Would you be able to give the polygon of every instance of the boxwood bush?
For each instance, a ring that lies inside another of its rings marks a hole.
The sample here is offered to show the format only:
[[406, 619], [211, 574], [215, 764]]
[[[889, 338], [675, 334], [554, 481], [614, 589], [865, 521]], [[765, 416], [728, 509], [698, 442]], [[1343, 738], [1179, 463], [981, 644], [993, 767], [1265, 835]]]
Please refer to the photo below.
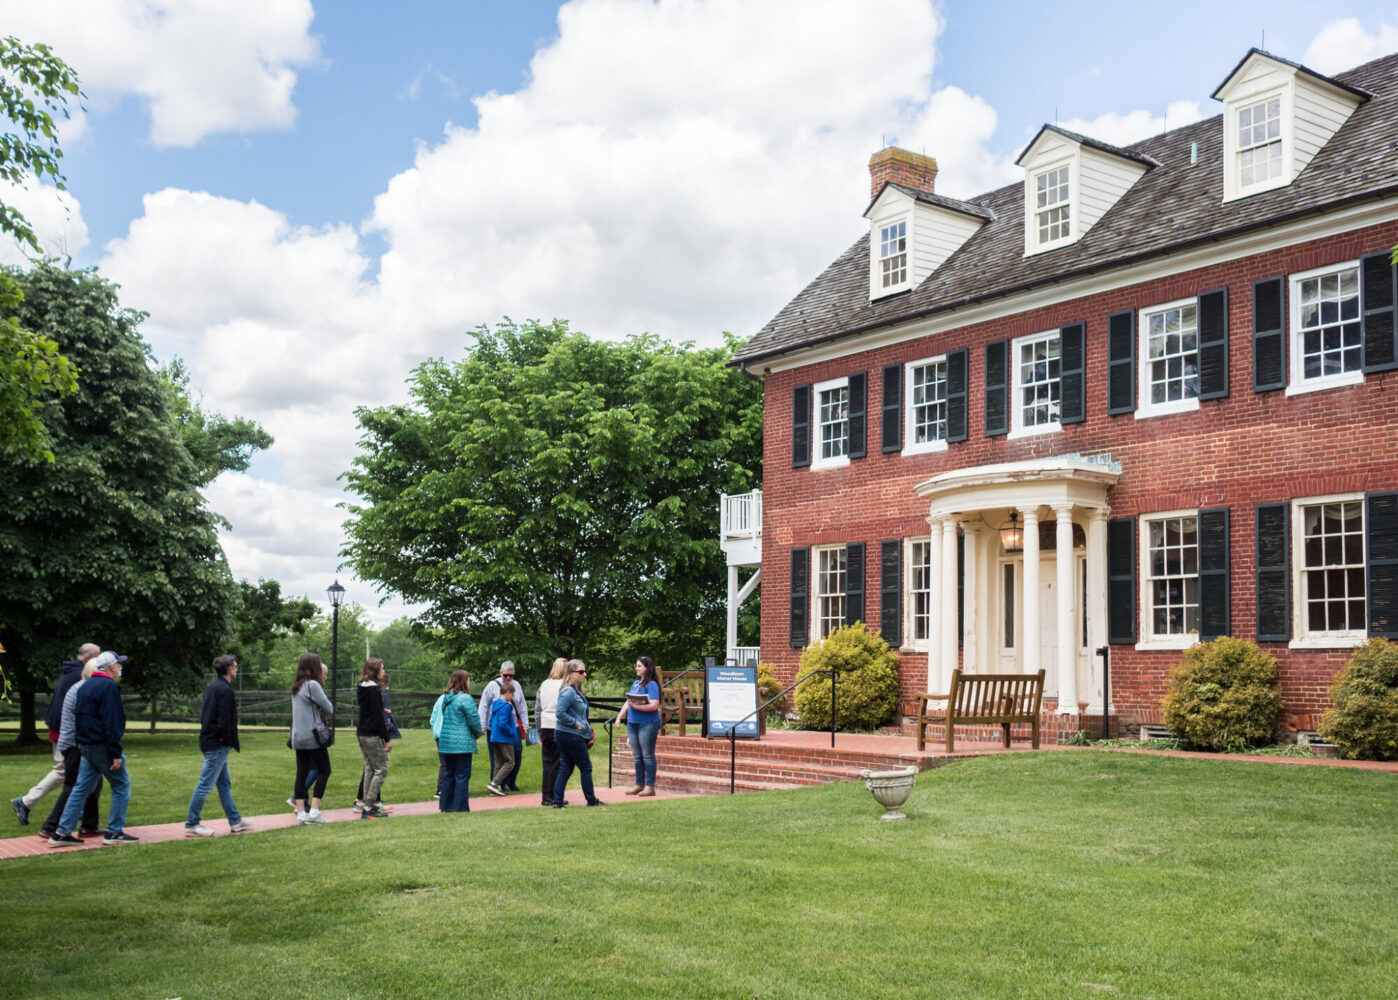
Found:
[[1275, 659], [1252, 642], [1222, 636], [1210, 642], [1198, 644], [1185, 652], [1185, 661], [1172, 670], [1162, 707], [1164, 722], [1171, 731], [1194, 748], [1217, 751], [1236, 751], [1272, 743], [1282, 706]]
[[1398, 760], [1398, 643], [1375, 638], [1359, 646], [1337, 678], [1331, 693], [1335, 705], [1322, 719], [1319, 730], [1324, 739], [1335, 744], [1344, 758], [1384, 761]]
[[[883, 639], [867, 631], [863, 622], [836, 629], [824, 639], [807, 648], [801, 657], [798, 676], [815, 669], [834, 669], [839, 674], [836, 686], [836, 725], [843, 730], [872, 730], [891, 720], [897, 708], [899, 686], [896, 656]], [[813, 729], [830, 728], [831, 678], [827, 675], [818, 675], [805, 681], [795, 690], [795, 705], [804, 727]]]

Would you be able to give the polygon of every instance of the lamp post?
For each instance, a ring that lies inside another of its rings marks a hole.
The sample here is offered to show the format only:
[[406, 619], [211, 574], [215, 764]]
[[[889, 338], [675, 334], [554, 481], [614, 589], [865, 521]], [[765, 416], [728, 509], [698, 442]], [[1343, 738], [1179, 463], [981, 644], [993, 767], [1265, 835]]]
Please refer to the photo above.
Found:
[[[327, 589], [327, 595], [332, 607], [332, 649], [331, 682], [332, 687], [331, 700], [332, 707], [337, 708], [338, 694], [338, 621], [339, 611], [344, 599], [345, 589], [336, 579]], [[332, 712], [331, 725], [333, 730], [338, 712]]]

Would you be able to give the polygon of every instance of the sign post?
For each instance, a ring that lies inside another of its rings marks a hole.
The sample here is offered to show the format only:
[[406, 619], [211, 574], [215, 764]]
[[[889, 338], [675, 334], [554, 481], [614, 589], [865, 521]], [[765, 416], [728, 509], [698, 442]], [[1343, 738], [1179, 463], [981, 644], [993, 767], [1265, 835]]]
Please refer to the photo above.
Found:
[[754, 713], [758, 706], [756, 667], [720, 666], [706, 666], [705, 696], [708, 738], [731, 737], [757, 740], [759, 736], [758, 720]]

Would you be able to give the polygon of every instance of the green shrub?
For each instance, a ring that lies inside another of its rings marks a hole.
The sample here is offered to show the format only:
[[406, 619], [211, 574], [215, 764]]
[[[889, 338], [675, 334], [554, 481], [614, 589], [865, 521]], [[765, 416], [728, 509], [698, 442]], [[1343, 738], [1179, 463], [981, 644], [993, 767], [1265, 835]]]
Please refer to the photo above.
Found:
[[1344, 758], [1384, 761], [1398, 760], [1398, 644], [1384, 639], [1370, 639], [1356, 650], [1337, 678], [1331, 693], [1335, 705], [1321, 720], [1319, 731], [1324, 739], [1335, 744]]
[[1217, 751], [1236, 751], [1273, 742], [1281, 706], [1275, 659], [1248, 641], [1224, 637], [1187, 649], [1184, 662], [1173, 670], [1162, 706], [1164, 722], [1173, 733], [1195, 748]]
[[781, 691], [782, 687], [770, 665], [766, 663], [759, 663], [756, 668], [757, 684], [760, 704], [765, 702], [774, 697]]
[[[836, 686], [836, 724], [841, 729], [874, 729], [890, 720], [897, 709], [899, 685], [896, 656], [882, 639], [866, 631], [861, 622], [835, 630], [824, 639], [806, 649], [801, 658], [798, 675], [817, 669], [834, 669], [838, 675]], [[829, 728], [831, 701], [829, 675], [818, 675], [805, 681], [795, 690], [795, 704], [803, 726], [812, 729]]]

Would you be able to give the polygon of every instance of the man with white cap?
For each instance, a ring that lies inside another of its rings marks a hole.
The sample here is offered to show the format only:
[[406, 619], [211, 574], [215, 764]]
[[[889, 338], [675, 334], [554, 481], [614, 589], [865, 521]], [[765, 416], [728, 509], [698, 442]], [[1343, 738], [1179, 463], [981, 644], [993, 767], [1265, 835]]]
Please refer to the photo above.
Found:
[[[482, 721], [488, 720], [492, 704], [500, 695], [502, 680], [515, 681], [515, 666], [512, 661], [506, 660], [501, 664], [498, 677], [489, 681], [482, 693], [479, 706]], [[522, 685], [516, 682], [513, 686], [512, 702], [516, 710], [517, 722], [521, 736], [528, 731], [528, 710]], [[507, 791], [518, 791], [517, 779], [522, 761], [522, 738], [515, 741], [515, 765], [500, 787]], [[495, 752], [488, 742], [491, 774], [495, 771]]]
[[127, 657], [105, 650], [92, 663], [92, 676], [76, 694], [74, 707], [77, 744], [82, 757], [78, 779], [49, 844], [56, 847], [81, 845], [83, 841], [71, 833], [79, 820], [84, 800], [95, 785], [105, 778], [111, 788], [109, 820], [103, 842], [107, 845], [134, 843], [139, 839], [123, 831], [130, 792], [130, 785], [121, 744], [125, 726], [125, 718], [118, 681]]

